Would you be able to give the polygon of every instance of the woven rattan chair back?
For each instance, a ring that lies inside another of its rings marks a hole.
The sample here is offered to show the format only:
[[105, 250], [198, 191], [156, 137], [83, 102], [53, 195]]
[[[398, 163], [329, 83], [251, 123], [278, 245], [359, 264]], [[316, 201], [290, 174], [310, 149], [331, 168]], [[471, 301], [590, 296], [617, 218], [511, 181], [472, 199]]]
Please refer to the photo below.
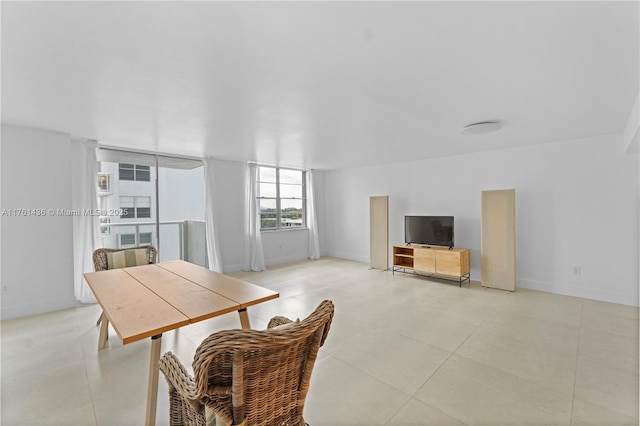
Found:
[[93, 253], [93, 262], [95, 271], [100, 271], [108, 269], [107, 257], [107, 253], [119, 252], [120, 251], [135, 249], [146, 249], [148, 258], [148, 263], [151, 264], [156, 263], [157, 255], [157, 251], [155, 247], [151, 246], [138, 246], [136, 247], [116, 249], [106, 248], [100, 248], [96, 249]]
[[326, 299], [306, 319], [262, 331], [250, 330], [231, 330], [218, 332], [206, 338], [196, 350], [193, 365], [195, 390], [205, 405], [214, 411], [219, 418], [229, 425], [265, 426], [278, 425], [304, 426], [303, 411], [312, 372], [319, 348], [323, 345], [329, 331], [334, 313], [334, 304]]

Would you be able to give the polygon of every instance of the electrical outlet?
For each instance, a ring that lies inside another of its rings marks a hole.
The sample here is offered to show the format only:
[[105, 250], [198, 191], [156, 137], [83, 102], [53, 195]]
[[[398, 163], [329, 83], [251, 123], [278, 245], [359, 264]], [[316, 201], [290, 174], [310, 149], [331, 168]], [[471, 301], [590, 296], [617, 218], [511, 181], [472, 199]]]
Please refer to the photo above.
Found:
[[2, 288], [2, 293], [8, 293], [9, 289], [8, 285], [3, 285]]
[[574, 275], [580, 276], [581, 274], [581, 266], [574, 266], [573, 272], [574, 270]]

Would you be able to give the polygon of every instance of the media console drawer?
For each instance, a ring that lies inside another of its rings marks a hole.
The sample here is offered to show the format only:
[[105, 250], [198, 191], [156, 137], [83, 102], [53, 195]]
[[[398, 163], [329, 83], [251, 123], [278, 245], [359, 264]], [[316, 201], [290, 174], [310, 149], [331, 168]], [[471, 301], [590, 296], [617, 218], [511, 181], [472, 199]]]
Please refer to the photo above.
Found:
[[428, 247], [413, 245], [394, 245], [393, 250], [393, 272], [410, 270], [416, 273], [457, 277], [460, 285], [465, 281], [470, 281], [470, 250], [462, 248], [433, 247]]

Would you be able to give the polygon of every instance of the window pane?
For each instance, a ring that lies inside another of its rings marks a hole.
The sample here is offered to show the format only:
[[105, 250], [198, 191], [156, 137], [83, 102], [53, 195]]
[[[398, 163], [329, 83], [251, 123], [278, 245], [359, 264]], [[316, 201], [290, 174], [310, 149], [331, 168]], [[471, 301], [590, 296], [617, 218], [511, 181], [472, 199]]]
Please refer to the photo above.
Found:
[[138, 181], [145, 181], [149, 182], [150, 180], [150, 167], [148, 166], [136, 165], [135, 170], [135, 180]]
[[261, 215], [261, 230], [268, 229], [276, 229], [277, 227], [277, 220], [275, 217], [265, 216]]
[[139, 218], [150, 218], [151, 216], [150, 208], [146, 207], [140, 207], [136, 208], [136, 217]]
[[271, 167], [266, 167], [260, 166], [258, 169], [258, 174], [257, 178], [259, 182], [276, 182], [276, 169]]
[[284, 218], [284, 216], [281, 220], [281, 227], [285, 228], [300, 227], [304, 225], [302, 219], [292, 219]]
[[284, 199], [282, 200], [281, 201], [281, 208], [284, 212], [285, 209], [291, 208], [298, 209], [302, 209], [303, 205], [303, 200], [299, 199]]
[[302, 198], [302, 185], [280, 184], [280, 198]]
[[258, 201], [259, 205], [261, 229], [272, 229], [277, 228], [277, 223], [276, 200], [274, 199], [260, 199]]
[[268, 212], [272, 212], [275, 213], [276, 211], [276, 200], [274, 199], [262, 199], [258, 200], [259, 209], [260, 213]]
[[100, 174], [99, 172], [98, 177], [98, 185], [99, 191], [108, 191], [110, 190], [109, 179], [109, 175], [107, 174]]
[[295, 170], [280, 169], [280, 183], [298, 184], [302, 184], [302, 176], [303, 172]]
[[147, 245], [151, 244], [152, 234], [152, 233], [148, 232], [150, 233], [140, 233], [139, 236], [140, 241], [139, 242], [140, 245]]
[[[99, 206], [101, 210], [110, 212], [124, 209], [122, 216], [108, 216], [112, 223], [101, 223], [100, 228], [102, 233], [101, 246], [111, 248], [121, 247], [121, 235], [134, 234], [135, 242], [129, 237], [125, 237], [124, 243], [137, 244], [146, 243], [149, 239], [148, 233], [151, 233], [151, 244], [159, 249], [159, 261], [179, 259], [186, 254], [183, 250], [186, 236], [181, 234], [179, 222], [186, 220], [203, 221], [205, 200], [204, 193], [204, 175], [201, 161], [168, 157], [159, 157], [162, 169], [155, 169], [156, 157], [152, 155], [110, 150], [99, 148], [98, 153], [99, 164], [98, 174], [109, 178], [109, 191], [99, 191]], [[204, 264], [204, 254], [190, 254], [190, 261], [200, 264]], [[204, 244], [204, 232], [192, 237], [194, 244]], [[156, 171], [159, 170], [161, 178], [158, 182], [157, 194], [159, 198], [156, 200]], [[150, 225], [129, 226], [132, 222], [154, 224]], [[156, 230], [155, 220], [157, 212], [160, 223]], [[120, 170], [128, 181], [119, 180]], [[162, 203], [157, 210], [157, 201]], [[161, 248], [158, 241], [162, 241]]]
[[135, 197], [135, 206], [138, 207], [143, 207], [147, 208], [151, 206], [151, 197]]
[[119, 180], [124, 180], [133, 181], [134, 179], [134, 165], [132, 164], [126, 164], [122, 163], [120, 164], [119, 165]]
[[122, 234], [121, 233], [120, 238], [121, 247], [130, 246], [135, 245], [135, 234]]
[[282, 200], [281, 203], [282, 212], [281, 213], [281, 226], [286, 227], [298, 227], [304, 225], [304, 219], [303, 200]]
[[267, 213], [263, 214], [260, 214], [261, 228], [261, 229], [270, 228], [277, 228], [277, 218], [276, 213]]
[[276, 197], [276, 184], [274, 183], [259, 183], [258, 186], [258, 196], [261, 197]]

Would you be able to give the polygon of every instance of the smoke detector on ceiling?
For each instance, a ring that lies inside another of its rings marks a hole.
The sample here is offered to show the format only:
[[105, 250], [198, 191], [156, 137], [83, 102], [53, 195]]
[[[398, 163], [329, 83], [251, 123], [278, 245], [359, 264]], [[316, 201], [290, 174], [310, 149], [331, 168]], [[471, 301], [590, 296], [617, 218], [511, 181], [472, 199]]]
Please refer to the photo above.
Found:
[[461, 133], [464, 135], [476, 135], [490, 133], [499, 131], [502, 127], [502, 124], [498, 121], [485, 121], [471, 124], [466, 126], [462, 128]]

